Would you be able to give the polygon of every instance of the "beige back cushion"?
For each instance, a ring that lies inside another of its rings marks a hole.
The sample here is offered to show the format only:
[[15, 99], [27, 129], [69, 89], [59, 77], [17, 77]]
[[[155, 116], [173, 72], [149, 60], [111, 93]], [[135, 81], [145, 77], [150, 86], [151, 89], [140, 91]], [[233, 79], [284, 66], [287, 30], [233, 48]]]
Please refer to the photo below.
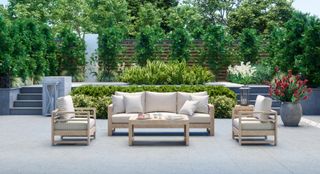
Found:
[[208, 95], [200, 96], [195, 95], [191, 95], [191, 99], [194, 101], [198, 101], [199, 102], [195, 111], [197, 113], [208, 113], [209, 108], [208, 107], [208, 103], [209, 97]]
[[[272, 108], [272, 99], [268, 97], [265, 97], [261, 95], [258, 95], [256, 99], [255, 105], [254, 107], [254, 111], [261, 112], [271, 112]], [[263, 120], [266, 119], [268, 119], [269, 115], [263, 114], [258, 114], [260, 113], [256, 114], [255, 115], [255, 116]]]
[[[75, 111], [72, 98], [70, 95], [66, 95], [68, 96], [60, 97], [57, 99], [57, 108], [59, 111], [68, 112], [75, 112]], [[68, 113], [70, 114], [65, 114], [61, 115], [61, 118], [64, 119], [70, 119], [76, 116], [75, 115], [74, 113]]]
[[146, 112], [171, 112], [176, 113], [176, 101], [177, 97], [176, 96], [176, 92], [161, 93], [155, 92], [146, 92]]
[[126, 95], [124, 96], [125, 110], [126, 113], [143, 113], [142, 100], [142, 94], [140, 94], [135, 95]]
[[182, 92], [178, 92], [177, 95], [177, 113], [179, 112], [181, 108], [187, 100], [191, 100], [191, 95], [198, 96], [203, 96], [207, 95], [207, 92], [205, 91], [203, 92], [190, 93]]
[[112, 99], [113, 109], [113, 114], [122, 113], [126, 112], [125, 111], [124, 96], [118, 95], [112, 95]]
[[145, 92], [136, 92], [132, 93], [124, 92], [115, 92], [115, 95], [125, 96], [128, 95], [142, 95], [142, 102], [143, 112], [145, 112]]

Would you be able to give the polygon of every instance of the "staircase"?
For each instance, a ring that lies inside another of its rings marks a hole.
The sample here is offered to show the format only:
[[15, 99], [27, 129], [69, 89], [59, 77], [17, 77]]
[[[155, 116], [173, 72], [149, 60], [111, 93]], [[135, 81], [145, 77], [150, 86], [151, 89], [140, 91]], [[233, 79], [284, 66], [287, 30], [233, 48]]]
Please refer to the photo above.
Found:
[[[265, 96], [270, 97], [269, 94], [269, 87], [267, 86], [262, 85], [259, 85], [255, 86], [250, 86], [250, 97], [249, 95], [250, 104], [254, 105], [257, 95], [261, 95]], [[273, 100], [272, 107], [272, 109], [278, 112], [279, 114], [281, 102], [277, 100]], [[240, 97], [240, 87], [227, 87], [232, 90], [237, 94], [237, 99], [239, 103]]]
[[10, 108], [10, 114], [13, 115], [42, 115], [42, 87], [22, 87], [20, 90], [20, 94], [18, 94], [17, 98], [18, 99], [14, 101], [13, 106], [14, 107]]

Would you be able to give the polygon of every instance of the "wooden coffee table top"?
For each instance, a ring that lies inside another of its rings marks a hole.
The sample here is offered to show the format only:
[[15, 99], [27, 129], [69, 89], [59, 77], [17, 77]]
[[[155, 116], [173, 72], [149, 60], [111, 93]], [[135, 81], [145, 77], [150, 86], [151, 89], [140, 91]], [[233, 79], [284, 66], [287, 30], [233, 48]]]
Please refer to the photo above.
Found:
[[184, 124], [189, 123], [189, 119], [188, 116], [184, 115], [179, 115], [173, 116], [169, 114], [146, 114], [144, 115], [149, 115], [149, 118], [142, 119], [138, 119], [138, 116], [131, 116], [129, 119], [129, 123], [134, 124]]

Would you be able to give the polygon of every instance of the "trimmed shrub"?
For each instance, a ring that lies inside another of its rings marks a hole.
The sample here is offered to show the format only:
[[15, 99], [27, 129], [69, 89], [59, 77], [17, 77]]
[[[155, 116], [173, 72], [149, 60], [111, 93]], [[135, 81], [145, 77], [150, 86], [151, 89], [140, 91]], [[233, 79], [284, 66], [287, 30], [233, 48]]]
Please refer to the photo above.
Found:
[[184, 92], [194, 92], [207, 91], [210, 98], [209, 102], [214, 104], [216, 108], [215, 110], [216, 118], [229, 118], [231, 115], [227, 115], [234, 105], [231, 104], [236, 102], [236, 94], [231, 90], [225, 87], [221, 86], [214, 86], [199, 85], [195, 86], [85, 86], [76, 88], [72, 92], [74, 103], [76, 107], [93, 107], [97, 108], [97, 118], [103, 119], [108, 118], [107, 113], [107, 107], [111, 102], [111, 97], [116, 91], [127, 92], [139, 92], [143, 91], [164, 92], [175, 92], [179, 91]]
[[126, 69], [118, 78], [119, 81], [127, 82], [131, 84], [160, 85], [178, 85], [183, 84], [187, 85], [202, 84], [214, 80], [214, 75], [210, 71], [200, 66], [195, 66], [189, 67], [185, 61], [180, 62], [174, 61], [169, 63], [165, 63], [161, 61], [154, 61], [152, 62], [148, 61], [146, 66], [144, 67], [137, 66]]
[[108, 109], [108, 105], [112, 103], [111, 97], [106, 96], [96, 97], [89, 96], [85, 95], [73, 95], [72, 98], [73, 98], [74, 106], [77, 107], [92, 107], [96, 108], [97, 112], [96, 114], [97, 118], [102, 119], [106, 119], [108, 114], [107, 113]]
[[231, 118], [232, 114], [232, 110], [236, 104], [236, 100], [232, 98], [230, 98], [226, 96], [222, 95], [222, 96], [211, 97], [209, 103], [212, 103], [214, 105], [215, 109], [215, 118]]

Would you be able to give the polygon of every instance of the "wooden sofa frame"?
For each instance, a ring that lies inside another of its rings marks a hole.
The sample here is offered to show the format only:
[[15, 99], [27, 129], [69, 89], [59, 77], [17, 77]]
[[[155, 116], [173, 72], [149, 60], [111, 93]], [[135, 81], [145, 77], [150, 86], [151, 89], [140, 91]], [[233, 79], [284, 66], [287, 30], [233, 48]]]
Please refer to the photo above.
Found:
[[[210, 104], [208, 104], [210, 119], [210, 123], [190, 123], [189, 126], [191, 128], [207, 128], [207, 132], [208, 132], [210, 136], [214, 136], [215, 127], [214, 110], [214, 106]], [[107, 124], [108, 130], [108, 136], [112, 136], [115, 131], [116, 128], [128, 128], [130, 124], [126, 123], [114, 123], [112, 122], [113, 108], [113, 104], [110, 104], [108, 107], [108, 120]], [[152, 128], [157, 128], [153, 126], [152, 126]], [[143, 127], [146, 128], [146, 126]], [[161, 128], [163, 127], [158, 127]]]
[[[52, 131], [51, 135], [51, 139], [52, 145], [63, 144], [82, 144], [89, 145], [92, 137], [94, 140], [96, 137], [96, 109], [94, 108], [75, 108], [75, 112], [68, 112], [60, 111], [57, 109], [52, 112], [51, 125]], [[86, 130], [56, 130], [54, 125], [58, 122], [73, 121], [86, 121], [82, 118], [86, 118], [86, 120], [88, 125]], [[65, 114], [69, 114], [71, 113], [75, 114], [75, 118], [69, 119], [60, 119], [61, 115]], [[66, 137], [76, 137], [83, 138], [80, 140], [69, 140], [63, 139]], [[94, 119], [94, 123], [93, 127], [90, 128], [90, 119]], [[61, 140], [57, 140], [56, 141], [55, 136], [60, 136]], [[81, 118], [83, 119], [78, 119]]]

